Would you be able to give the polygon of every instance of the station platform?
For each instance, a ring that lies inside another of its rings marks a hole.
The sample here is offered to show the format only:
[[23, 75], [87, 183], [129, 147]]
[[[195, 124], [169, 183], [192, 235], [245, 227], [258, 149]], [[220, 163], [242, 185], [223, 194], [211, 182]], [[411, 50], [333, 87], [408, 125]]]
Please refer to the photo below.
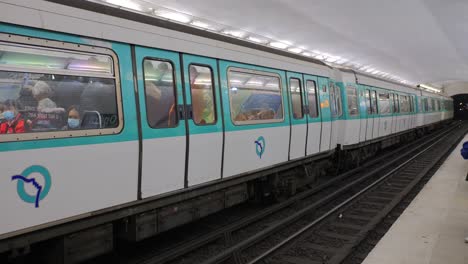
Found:
[[463, 142], [468, 141], [468, 134], [453, 151], [444, 163], [384, 236], [363, 262], [365, 264], [468, 264], [468, 244], [464, 240], [468, 235], [468, 183], [465, 179], [468, 171], [468, 161], [463, 159], [460, 154]]

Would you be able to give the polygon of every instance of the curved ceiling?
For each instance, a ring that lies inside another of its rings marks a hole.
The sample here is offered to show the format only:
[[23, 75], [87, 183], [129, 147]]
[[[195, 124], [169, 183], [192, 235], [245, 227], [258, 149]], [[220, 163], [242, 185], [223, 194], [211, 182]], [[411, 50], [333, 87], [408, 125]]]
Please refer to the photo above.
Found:
[[434, 84], [439, 87], [449, 82], [468, 81], [468, 6], [468, 1], [458, 0], [404, 0], [386, 1], [364, 0], [345, 1], [337, 0], [241, 0], [234, 1], [218, 0], [146, 0], [144, 1], [219, 23], [274, 39], [288, 41], [297, 46], [328, 53], [346, 58], [351, 61], [399, 76], [412, 82]]

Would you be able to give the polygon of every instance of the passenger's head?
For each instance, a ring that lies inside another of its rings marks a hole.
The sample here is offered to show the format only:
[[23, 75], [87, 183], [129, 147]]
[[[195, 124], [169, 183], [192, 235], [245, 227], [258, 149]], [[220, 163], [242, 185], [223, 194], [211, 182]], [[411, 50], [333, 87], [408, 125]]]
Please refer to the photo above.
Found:
[[78, 128], [80, 124], [80, 114], [77, 106], [72, 105], [72, 106], [69, 107], [67, 111], [68, 115], [68, 127], [73, 128]]
[[35, 99], [39, 101], [40, 100], [51, 97], [52, 95], [52, 90], [48, 84], [46, 82], [42, 81], [38, 81], [34, 86], [32, 89], [32, 94]]
[[8, 121], [10, 121], [14, 119], [18, 113], [18, 110], [20, 107], [19, 103], [17, 101], [13, 100], [9, 99], [11, 100], [6, 100], [3, 107], [3, 117]]

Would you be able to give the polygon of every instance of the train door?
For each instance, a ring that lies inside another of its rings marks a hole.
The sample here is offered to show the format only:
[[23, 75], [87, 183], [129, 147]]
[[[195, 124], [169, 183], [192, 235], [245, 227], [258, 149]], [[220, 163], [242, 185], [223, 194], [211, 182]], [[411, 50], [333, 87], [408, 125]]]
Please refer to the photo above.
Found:
[[342, 108], [341, 92], [340, 87], [336, 85], [334, 81], [330, 80], [330, 88], [331, 118], [331, 122], [332, 126], [331, 131], [330, 148], [333, 149], [337, 146], [338, 142], [338, 135], [340, 124], [338, 123], [343, 113]]
[[378, 138], [379, 136], [379, 130], [380, 120], [378, 112], [377, 93], [377, 91], [376, 90], [372, 90], [371, 93], [371, 107], [373, 118], [373, 128], [372, 137], [374, 138]]
[[329, 93], [329, 85], [328, 87], [329, 80], [328, 78], [318, 77], [318, 91], [320, 102], [320, 113], [322, 125], [321, 135], [320, 148], [320, 152], [327, 151], [331, 149], [330, 142], [332, 125], [331, 124], [331, 119], [330, 102], [331, 104]]
[[306, 106], [308, 110], [306, 111], [307, 115], [308, 123], [307, 145], [306, 154], [311, 155], [320, 152], [320, 148], [322, 129], [322, 122], [320, 110], [319, 106], [318, 79], [316, 76], [304, 75], [305, 91]]
[[363, 143], [366, 139], [367, 125], [367, 114], [366, 97], [365, 95], [366, 91], [364, 87], [360, 85], [358, 85], [359, 105], [360, 123], [360, 130], [359, 141]]
[[214, 59], [191, 55], [184, 54], [182, 58], [183, 62], [183, 78], [185, 94], [187, 114], [186, 123], [188, 127], [188, 134], [187, 181], [186, 185], [190, 186], [221, 178], [222, 151], [223, 141], [223, 127], [220, 98], [220, 92], [218, 78], [217, 61]]
[[392, 134], [396, 133], [397, 129], [397, 108], [396, 99], [396, 95], [392, 93], [390, 98], [391, 100], [392, 112], [392, 125], [391, 132]]
[[370, 140], [374, 137], [372, 137], [374, 125], [374, 119], [372, 114], [371, 99], [371, 91], [367, 86], [364, 92], [365, 94], [365, 100], [367, 112], [366, 113], [367, 119], [366, 136], [366, 140]]
[[184, 118], [184, 102], [180, 70], [179, 53], [141, 47], [135, 47], [135, 61], [137, 76], [141, 122], [142, 143], [141, 186], [141, 199], [151, 196], [175, 190], [184, 188], [185, 184], [186, 129]]
[[289, 158], [290, 160], [298, 158], [305, 156], [306, 151], [307, 125], [307, 115], [305, 114], [304, 99], [304, 88], [302, 74], [297, 73], [287, 72], [286, 76], [287, 76], [288, 93], [291, 117], [291, 132], [290, 137]]

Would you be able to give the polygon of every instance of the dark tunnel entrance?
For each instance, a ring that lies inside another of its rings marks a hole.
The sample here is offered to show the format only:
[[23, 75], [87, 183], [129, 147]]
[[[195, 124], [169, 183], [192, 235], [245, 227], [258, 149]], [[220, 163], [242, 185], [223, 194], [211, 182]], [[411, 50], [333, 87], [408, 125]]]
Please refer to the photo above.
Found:
[[459, 120], [468, 120], [468, 94], [458, 94], [451, 97], [454, 99], [454, 119]]

